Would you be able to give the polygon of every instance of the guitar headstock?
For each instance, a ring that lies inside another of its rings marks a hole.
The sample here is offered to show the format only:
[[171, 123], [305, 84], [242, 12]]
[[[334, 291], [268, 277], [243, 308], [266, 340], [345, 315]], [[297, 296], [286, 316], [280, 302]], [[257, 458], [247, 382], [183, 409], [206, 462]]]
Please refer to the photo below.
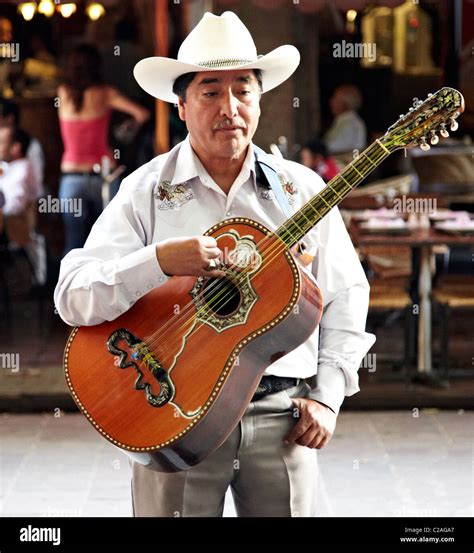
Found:
[[439, 141], [437, 130], [443, 138], [449, 136], [448, 128], [453, 132], [459, 127], [456, 119], [464, 110], [464, 99], [461, 93], [452, 88], [445, 87], [433, 94], [429, 94], [425, 102], [414, 98], [414, 103], [407, 114], [403, 115], [391, 126], [380, 140], [386, 148], [392, 152], [398, 149], [419, 146], [424, 150], [429, 150], [430, 144], [436, 145]]

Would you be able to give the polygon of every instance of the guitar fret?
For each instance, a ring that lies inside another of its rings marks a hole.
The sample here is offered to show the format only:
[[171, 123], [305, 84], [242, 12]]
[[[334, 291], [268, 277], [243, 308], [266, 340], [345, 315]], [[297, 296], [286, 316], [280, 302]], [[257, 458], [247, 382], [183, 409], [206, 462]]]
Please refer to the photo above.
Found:
[[384, 144], [383, 145], [379, 139], [376, 139], [376, 141], [383, 150], [389, 155], [390, 153], [390, 151], [386, 148]]
[[373, 163], [371, 159], [363, 152], [362, 155], [364, 155], [369, 161], [374, 168], [378, 166], [377, 165]]
[[[340, 195], [334, 186], [331, 186], [331, 180], [327, 185], [326, 190], [328, 190], [337, 196], [337, 199], [338, 197], [341, 202], [343, 198]], [[340, 177], [345, 181], [341, 174]], [[324, 193], [324, 192], [325, 191], [321, 192]]]
[[355, 160], [346, 167], [343, 172], [330, 181], [323, 190], [316, 195], [303, 206], [295, 214], [276, 230], [276, 233], [288, 247], [293, 246], [335, 206], [341, 201], [381, 162], [390, 152], [380, 141], [376, 141], [370, 146]]
[[330, 209], [333, 209], [331, 208], [335, 206], [328, 204], [330, 203], [327, 203], [323, 196], [323, 193], [320, 193], [319, 198], [323, 200], [325, 204], [329, 206]]
[[356, 167], [355, 168], [354, 162], [351, 162], [351, 164], [349, 166], [354, 170], [363, 178], [364, 178], [364, 175], [360, 173]]

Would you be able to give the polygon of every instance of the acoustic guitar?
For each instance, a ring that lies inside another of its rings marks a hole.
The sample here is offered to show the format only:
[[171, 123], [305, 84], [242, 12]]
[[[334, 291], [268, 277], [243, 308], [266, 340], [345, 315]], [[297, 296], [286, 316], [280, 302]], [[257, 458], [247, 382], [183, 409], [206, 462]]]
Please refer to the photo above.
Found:
[[215, 238], [225, 257], [219, 266], [224, 276], [217, 278], [175, 276], [139, 300], [124, 314], [113, 321], [90, 327], [73, 328], [65, 349], [64, 361], [67, 384], [77, 405], [98, 432], [137, 461], [151, 469], [167, 472], [185, 470], [202, 461], [222, 443], [238, 423], [251, 399], [266, 368], [307, 340], [319, 324], [323, 307], [321, 293], [312, 278], [300, 267], [291, 249], [368, 174], [395, 150], [417, 145], [424, 149], [438, 141], [437, 129], [443, 137], [448, 135], [446, 124], [454, 131], [457, 127], [456, 117], [464, 110], [464, 100], [459, 92], [451, 88], [443, 88], [423, 101], [419, 101], [382, 136], [361, 153], [305, 205], [275, 231], [271, 231], [259, 223], [241, 216], [222, 221], [205, 232]]

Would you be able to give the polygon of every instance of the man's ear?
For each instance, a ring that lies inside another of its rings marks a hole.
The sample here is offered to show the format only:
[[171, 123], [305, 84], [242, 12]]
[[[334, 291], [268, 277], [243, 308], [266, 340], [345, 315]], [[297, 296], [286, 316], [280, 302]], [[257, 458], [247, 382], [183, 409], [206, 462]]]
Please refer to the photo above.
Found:
[[185, 103], [181, 97], [179, 97], [178, 100], [178, 110], [179, 116], [182, 121], [186, 121], [185, 112]]

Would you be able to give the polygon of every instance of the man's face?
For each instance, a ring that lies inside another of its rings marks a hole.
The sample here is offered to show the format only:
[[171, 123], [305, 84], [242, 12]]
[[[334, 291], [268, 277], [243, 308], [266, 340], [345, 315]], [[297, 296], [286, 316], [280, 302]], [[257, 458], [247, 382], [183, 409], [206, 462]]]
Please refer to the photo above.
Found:
[[180, 118], [185, 121], [190, 135], [191, 144], [198, 155], [216, 158], [237, 158], [245, 151], [257, 128], [260, 114], [260, 92], [257, 80], [252, 70], [233, 70], [231, 71], [211, 71], [198, 73], [188, 87], [186, 93], [186, 103], [180, 99], [178, 105]]
[[11, 42], [12, 40], [12, 23], [7, 19], [3, 17], [0, 17], [0, 42], [5, 43]]
[[334, 116], [340, 115], [346, 111], [347, 107], [344, 99], [344, 95], [337, 88], [330, 99], [330, 104], [331, 110]]
[[12, 160], [12, 136], [10, 127], [0, 127], [0, 160], [8, 162]]

